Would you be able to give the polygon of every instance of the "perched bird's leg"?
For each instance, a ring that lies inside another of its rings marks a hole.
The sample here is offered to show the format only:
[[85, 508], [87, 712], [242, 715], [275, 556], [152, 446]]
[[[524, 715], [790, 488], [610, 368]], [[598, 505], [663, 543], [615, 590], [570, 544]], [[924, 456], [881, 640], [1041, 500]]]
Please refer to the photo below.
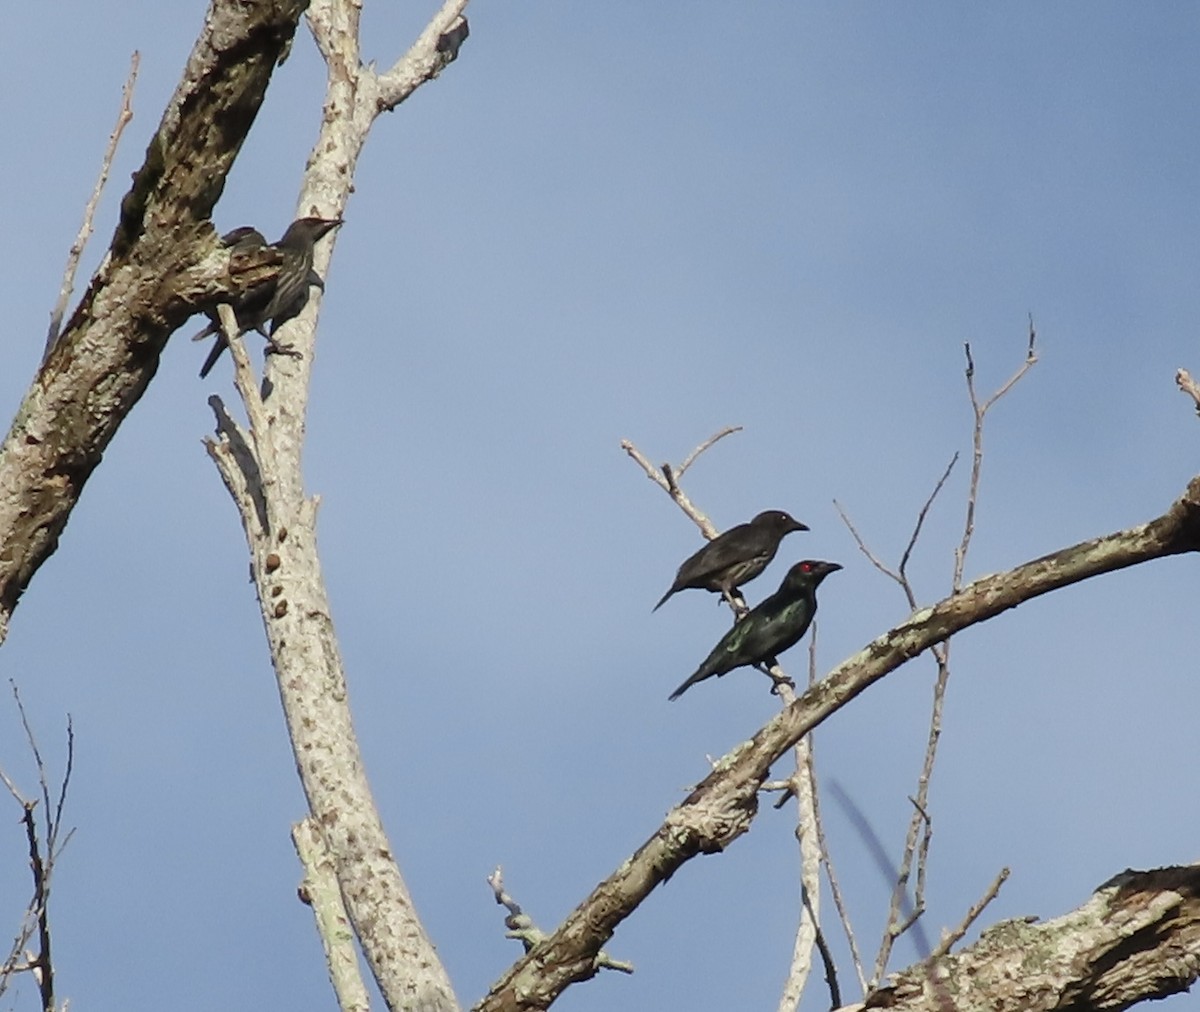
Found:
[[758, 666], [768, 675], [772, 682], [771, 694], [778, 695], [782, 686], [786, 685], [790, 688], [795, 689], [795, 682], [779, 669], [777, 658], [768, 658]]
[[735, 617], [735, 621], [740, 621], [750, 610], [743, 596], [738, 588], [735, 587], [731, 589], [722, 590], [722, 598], [729, 606]]
[[272, 338], [268, 338], [265, 351], [265, 354], [275, 354], [284, 355], [298, 359], [303, 359], [303, 354], [292, 346], [279, 343]]

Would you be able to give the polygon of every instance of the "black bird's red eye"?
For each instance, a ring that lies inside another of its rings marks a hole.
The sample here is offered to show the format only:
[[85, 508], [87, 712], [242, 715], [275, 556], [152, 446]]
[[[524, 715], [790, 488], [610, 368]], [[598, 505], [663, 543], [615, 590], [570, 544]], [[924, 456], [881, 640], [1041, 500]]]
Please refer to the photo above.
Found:
[[804, 562], [801, 566], [802, 571], [806, 573], [811, 572], [812, 568], [810, 563]]

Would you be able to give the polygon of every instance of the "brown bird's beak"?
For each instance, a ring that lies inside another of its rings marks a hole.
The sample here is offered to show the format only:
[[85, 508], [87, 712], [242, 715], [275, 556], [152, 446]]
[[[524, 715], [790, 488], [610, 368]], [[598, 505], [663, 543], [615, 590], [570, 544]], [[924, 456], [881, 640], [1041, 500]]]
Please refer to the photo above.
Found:
[[330, 232], [344, 223], [344, 219], [339, 218], [335, 219], [325, 220], [319, 229], [314, 241], [320, 239]]

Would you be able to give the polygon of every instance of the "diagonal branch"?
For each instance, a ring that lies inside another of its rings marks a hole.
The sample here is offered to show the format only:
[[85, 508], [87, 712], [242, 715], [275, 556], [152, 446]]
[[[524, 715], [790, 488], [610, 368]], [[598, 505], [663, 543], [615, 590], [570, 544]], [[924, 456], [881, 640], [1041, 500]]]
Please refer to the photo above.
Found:
[[37, 569], [52, 553], [85, 484], [117, 430], [152, 380], [168, 336], [194, 311], [235, 290], [226, 276], [229, 258], [220, 256], [209, 217], [238, 151], [257, 114], [276, 63], [293, 36], [305, 0], [280, 0], [251, 4], [230, 0], [212, 0], [203, 30], [126, 197], [109, 250], [26, 395], [0, 451], [0, 643], [4, 640], [12, 610]]
[[545, 1009], [569, 984], [593, 976], [592, 960], [617, 927], [653, 890], [698, 854], [719, 852], [747, 831], [756, 813], [758, 789], [775, 762], [805, 734], [879, 680], [945, 638], [1049, 592], [1107, 573], [1174, 554], [1200, 551], [1200, 475], [1164, 514], [1142, 525], [1084, 542], [1026, 563], [1008, 571], [983, 577], [934, 605], [920, 610], [843, 662], [758, 731], [753, 738], [731, 751], [684, 801], [675, 807], [651, 837], [577, 907], [548, 939], [504, 974], [477, 1008], [481, 1012]]

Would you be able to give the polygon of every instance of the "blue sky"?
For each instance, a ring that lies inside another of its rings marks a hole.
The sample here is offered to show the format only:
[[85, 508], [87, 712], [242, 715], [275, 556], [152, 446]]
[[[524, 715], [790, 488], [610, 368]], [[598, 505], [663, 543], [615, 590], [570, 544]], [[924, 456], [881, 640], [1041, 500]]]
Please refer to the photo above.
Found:
[[[309, 421], [308, 488], [322, 496], [319, 536], [363, 747], [399, 862], [465, 1005], [517, 957], [484, 880], [497, 863], [518, 900], [548, 930], [637, 846], [716, 756], [751, 734], [776, 708], [760, 676], [745, 670], [665, 700], [723, 633], [726, 615], [696, 591], [649, 611], [699, 537], [618, 448], [623, 437], [674, 463], [720, 426], [744, 425], [688, 472], [685, 488], [722, 528], [779, 507], [809, 523], [747, 593], [756, 602], [803, 556], [843, 562], [821, 590], [820, 661], [825, 670], [906, 614], [903, 600], [856, 551], [831, 502], [839, 500], [877, 551], [896, 560], [919, 507], [954, 451], [964, 452], [911, 569], [924, 603], [945, 593], [961, 527], [970, 433], [961, 345], [973, 343], [981, 391], [990, 391], [1019, 365], [1032, 312], [1042, 361], [991, 417], [970, 578], [1159, 514], [1196, 471], [1197, 420], [1172, 383], [1177, 366], [1198, 368], [1200, 12], [1186, 4], [564, 4], [475, 5], [461, 59], [373, 130], [328, 276]], [[58, 755], [65, 713], [75, 718], [78, 760], [68, 819], [79, 828], [59, 870], [54, 921], [61, 996], [101, 1009], [131, 1008], [167, 992], [178, 1009], [332, 1006], [287, 830], [303, 813], [234, 511], [199, 441], [212, 427], [207, 395], [233, 396], [227, 364], [202, 382], [190, 325], [169, 343], [158, 376], [107, 452], [60, 544], [17, 609], [0, 673], [18, 682], [47, 754]], [[1180, 801], [1195, 778], [1196, 561], [1182, 557], [1102, 578], [1025, 606], [955, 640], [941, 760], [934, 779], [928, 931], [955, 924], [1003, 864], [1014, 874], [984, 919], [1065, 913], [1118, 870], [1194, 861], [1200, 819]], [[3, 48], [9, 243], [0, 245], [7, 318], [0, 399], [14, 411], [36, 367], [64, 261], [113, 121], [132, 49], [142, 51], [142, 78], [85, 265], [93, 267], [203, 18], [203, 5], [75, 4], [14, 9]], [[639, 969], [570, 989], [563, 1010], [772, 1007], [785, 971], [798, 908], [791, 811], [766, 811], [729, 853], [692, 862], [620, 929], [609, 950]], [[933, 664], [922, 658], [878, 685], [817, 732], [819, 776], [839, 782], [898, 853], [924, 744]], [[318, 120], [323, 71], [309, 37], [298, 35], [214, 215], [221, 230], [252, 222], [273, 238], [286, 227]], [[828, 831], [864, 949], [873, 952], [889, 892], [848, 821], [828, 802]], [[363, 51], [384, 66], [401, 53], [431, 10], [366, 9]], [[16, 815], [0, 840], [0, 909], [14, 919], [28, 889]], [[0, 704], [0, 766], [32, 785], [13, 707]], [[853, 973], [837, 949], [847, 1001]], [[827, 1002], [815, 982], [805, 1008]]]

